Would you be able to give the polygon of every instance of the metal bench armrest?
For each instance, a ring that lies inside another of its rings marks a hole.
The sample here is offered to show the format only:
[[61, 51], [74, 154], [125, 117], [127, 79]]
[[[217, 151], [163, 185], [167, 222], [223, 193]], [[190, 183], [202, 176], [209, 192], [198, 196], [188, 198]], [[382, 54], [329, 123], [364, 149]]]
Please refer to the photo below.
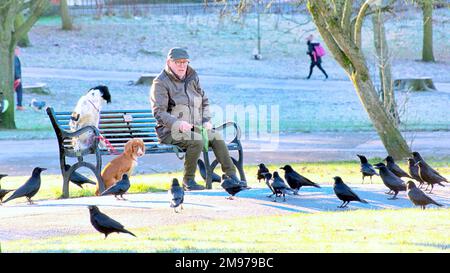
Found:
[[237, 123], [232, 121], [229, 121], [219, 126], [214, 128], [216, 130], [222, 130], [226, 128], [226, 127], [233, 126], [235, 129], [235, 135], [231, 143], [235, 143], [240, 144], [241, 135], [241, 131]]

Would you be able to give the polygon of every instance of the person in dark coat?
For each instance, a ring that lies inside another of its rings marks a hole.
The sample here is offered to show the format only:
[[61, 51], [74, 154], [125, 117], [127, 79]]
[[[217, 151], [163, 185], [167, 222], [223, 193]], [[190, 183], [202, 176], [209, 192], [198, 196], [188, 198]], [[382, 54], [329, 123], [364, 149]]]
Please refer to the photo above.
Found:
[[21, 63], [19, 58], [19, 54], [20, 54], [19, 48], [15, 47], [14, 66], [14, 88], [17, 95], [17, 103], [16, 110], [22, 111], [26, 109], [22, 106], [23, 93], [22, 81], [21, 72]]
[[314, 47], [318, 45], [318, 43], [314, 43], [312, 42], [313, 38], [314, 38], [312, 34], [307, 37], [307, 46], [308, 48], [307, 55], [309, 55], [311, 59], [309, 74], [307, 78], [305, 79], [310, 79], [311, 76], [313, 71], [314, 66], [316, 66], [322, 71], [325, 76], [325, 79], [328, 79], [328, 76], [326, 72], [322, 67], [321, 65], [322, 61], [320, 56], [317, 56], [317, 54], [315, 54], [315, 50]]

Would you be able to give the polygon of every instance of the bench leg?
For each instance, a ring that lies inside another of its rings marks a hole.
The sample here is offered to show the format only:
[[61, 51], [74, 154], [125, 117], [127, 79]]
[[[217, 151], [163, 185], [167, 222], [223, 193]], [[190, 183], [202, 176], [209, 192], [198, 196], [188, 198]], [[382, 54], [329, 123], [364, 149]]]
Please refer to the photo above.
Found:
[[206, 188], [208, 189], [212, 189], [212, 171], [211, 166], [209, 160], [209, 153], [207, 152], [203, 152], [204, 161], [206, 170]]

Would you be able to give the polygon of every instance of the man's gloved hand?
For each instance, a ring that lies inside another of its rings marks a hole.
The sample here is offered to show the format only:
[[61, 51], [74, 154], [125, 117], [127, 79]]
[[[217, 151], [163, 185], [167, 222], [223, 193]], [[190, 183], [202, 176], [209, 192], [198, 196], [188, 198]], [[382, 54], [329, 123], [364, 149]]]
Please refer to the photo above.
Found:
[[213, 126], [212, 126], [211, 122], [205, 122], [204, 124], [203, 122], [203, 127], [208, 130], [212, 130]]
[[181, 121], [179, 127], [179, 131], [184, 132], [190, 131], [193, 127], [191, 124], [185, 121]]

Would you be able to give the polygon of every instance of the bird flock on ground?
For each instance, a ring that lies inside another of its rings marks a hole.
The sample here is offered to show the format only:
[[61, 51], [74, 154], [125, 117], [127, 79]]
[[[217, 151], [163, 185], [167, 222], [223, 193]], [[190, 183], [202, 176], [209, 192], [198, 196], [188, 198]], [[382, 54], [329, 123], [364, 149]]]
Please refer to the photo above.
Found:
[[[399, 192], [406, 191], [408, 197], [414, 205], [419, 206], [423, 209], [428, 205], [433, 204], [437, 206], [443, 206], [431, 198], [421, 189], [426, 184], [425, 192], [431, 185], [430, 195], [435, 185], [444, 186], [443, 182], [450, 182], [430, 166], [421, 156], [418, 152], [412, 152], [412, 158], [408, 158], [408, 172], [403, 171], [390, 155], [385, 158], [386, 164], [380, 162], [372, 166], [364, 155], [357, 155], [360, 160], [360, 171], [362, 175], [362, 184], [365, 177], [369, 176], [372, 183], [372, 176], [380, 176], [383, 183], [389, 190], [386, 194], [394, 195], [390, 199], [395, 201]], [[295, 171], [289, 164], [280, 168], [284, 173], [284, 180], [276, 170], [272, 174], [263, 162], [258, 166], [257, 177], [258, 181], [264, 180], [271, 193], [267, 197], [272, 198], [275, 203], [278, 197], [286, 201], [286, 194], [298, 195], [302, 187], [312, 187], [321, 188], [321, 186]], [[30, 205], [34, 204], [31, 198], [36, 195], [41, 185], [41, 173], [47, 169], [37, 167], [33, 169], [31, 177], [21, 186], [15, 190], [2, 189], [0, 184], [0, 205], [14, 199], [25, 197]], [[88, 206], [91, 224], [96, 230], [105, 235], [105, 240], [111, 232], [126, 233], [136, 237], [133, 233], [125, 229], [123, 225], [101, 212], [96, 205]], [[339, 176], [335, 176], [333, 188], [335, 194], [343, 203], [337, 208], [345, 208], [350, 202], [355, 201], [368, 204], [366, 200], [360, 198]], [[230, 195], [227, 199], [233, 200], [235, 195], [241, 191], [251, 189], [244, 183], [232, 179], [225, 174], [221, 177], [215, 174], [213, 181], [220, 182], [221, 187]], [[177, 213], [183, 209], [184, 197], [185, 193], [178, 180], [173, 178], [168, 194], [170, 207]], [[117, 200], [126, 200], [123, 196], [129, 189], [131, 184], [128, 175], [124, 174], [122, 179], [104, 191], [101, 195], [114, 195]], [[73, 172], [69, 180], [81, 188], [86, 184], [97, 184], [93, 181], [78, 172]], [[205, 175], [205, 167], [199, 164], [199, 169], [201, 174]], [[4, 178], [8, 174], [0, 174], [0, 181]], [[3, 198], [11, 192], [13, 193], [3, 202]], [[401, 177], [412, 179], [405, 183]], [[418, 188], [412, 180], [416, 180], [419, 184]], [[71, 168], [67, 164], [66, 169]]]

